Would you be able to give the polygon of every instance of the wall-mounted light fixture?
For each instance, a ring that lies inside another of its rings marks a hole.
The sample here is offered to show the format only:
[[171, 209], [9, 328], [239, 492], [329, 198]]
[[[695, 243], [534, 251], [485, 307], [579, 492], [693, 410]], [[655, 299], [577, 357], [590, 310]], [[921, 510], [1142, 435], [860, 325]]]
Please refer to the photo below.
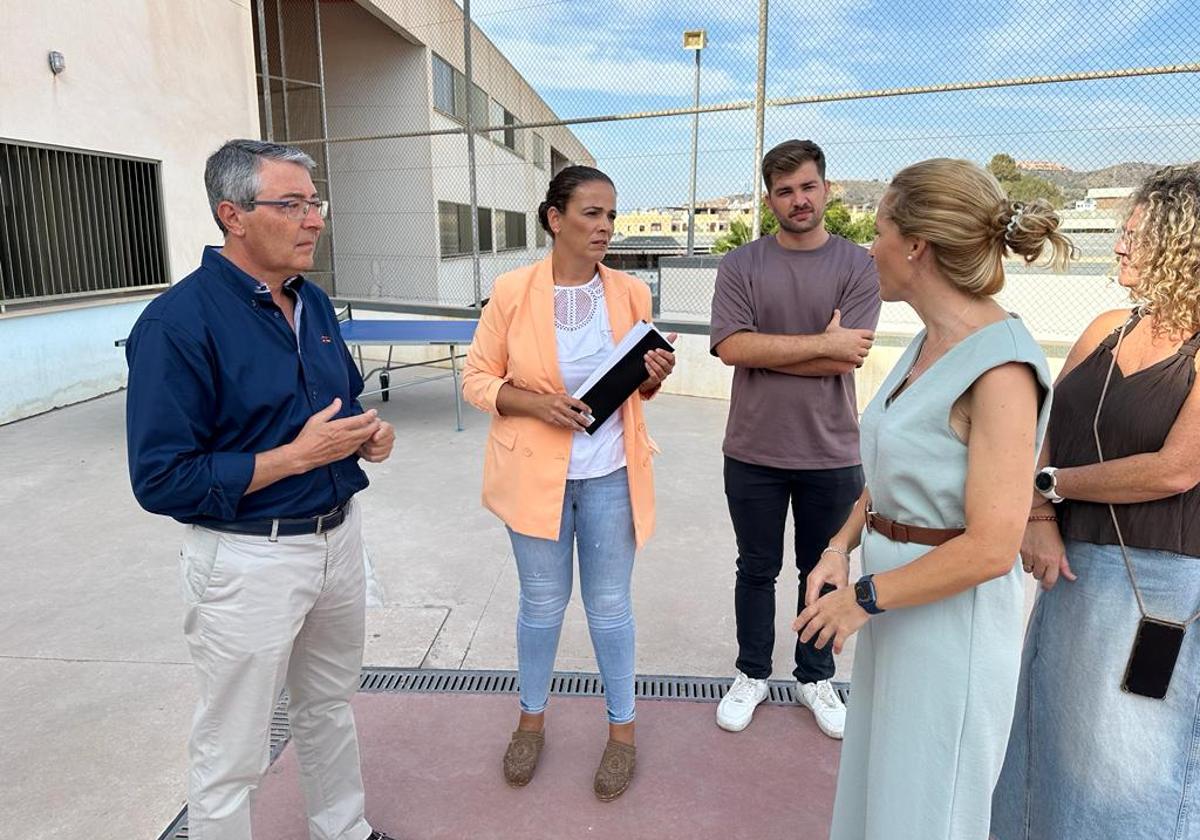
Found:
[[48, 55], [48, 62], [52, 73], [56, 75], [60, 74], [64, 71], [66, 66], [65, 57], [60, 51], [50, 51]]

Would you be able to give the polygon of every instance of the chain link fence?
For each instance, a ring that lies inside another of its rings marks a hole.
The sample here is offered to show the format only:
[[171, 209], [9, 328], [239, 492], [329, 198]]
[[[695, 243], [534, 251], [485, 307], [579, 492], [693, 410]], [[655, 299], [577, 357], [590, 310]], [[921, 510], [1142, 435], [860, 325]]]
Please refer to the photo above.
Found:
[[[486, 297], [496, 276], [547, 253], [534, 212], [551, 175], [567, 163], [591, 163], [614, 177], [620, 218], [607, 262], [640, 275], [654, 288], [661, 319], [704, 330], [719, 252], [750, 234], [758, 180], [755, 97], [759, 71], [759, 4], [606, 0], [473, 0], [470, 26], [453, 0], [415, 4], [382, 0], [370, 4], [306, 0], [255, 0], [258, 64], [269, 68], [269, 86], [259, 77], [260, 98], [275, 138], [299, 142], [319, 160], [333, 209], [322, 265], [328, 288], [339, 297], [416, 311], [468, 311]], [[1142, 178], [1162, 165], [1200, 159], [1200, 20], [1189, 0], [1142, 0], [1114, 6], [1076, 0], [1018, 0], [984, 5], [901, 0], [883, 7], [860, 0], [834, 0], [819, 7], [790, 0], [773, 0], [766, 31], [762, 148], [792, 137], [812, 138], [826, 150], [837, 228], [861, 240], [869, 238], [870, 219], [891, 175], [909, 163], [934, 156], [963, 157], [991, 167], [1014, 198], [1045, 197], [1057, 206], [1082, 255], [1065, 276], [1011, 260], [1002, 299], [1044, 340], [1072, 340], [1096, 312], [1127, 299], [1111, 280], [1112, 250], [1126, 197]], [[907, 306], [887, 305], [880, 329], [910, 335], [919, 324]], [[684, 49], [684, 32], [705, 30], [703, 50]], [[695, 255], [686, 255], [689, 228]]]

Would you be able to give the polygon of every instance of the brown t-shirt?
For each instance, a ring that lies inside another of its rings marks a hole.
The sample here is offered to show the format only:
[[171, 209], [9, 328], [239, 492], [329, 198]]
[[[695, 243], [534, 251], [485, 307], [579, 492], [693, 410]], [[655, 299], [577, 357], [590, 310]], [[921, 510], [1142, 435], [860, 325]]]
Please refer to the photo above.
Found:
[[[840, 309], [843, 327], [875, 329], [880, 311], [879, 283], [875, 265], [865, 249], [833, 234], [823, 246], [806, 252], [786, 249], [772, 236], [762, 237], [727, 254], [719, 266], [712, 306], [710, 350], [735, 332], [748, 331], [779, 335], [816, 334], [823, 332], [836, 309]], [[751, 464], [787, 469], [831, 469], [861, 464], [853, 373], [823, 377], [796, 376], [767, 369], [736, 367], [723, 450], [728, 457]]]

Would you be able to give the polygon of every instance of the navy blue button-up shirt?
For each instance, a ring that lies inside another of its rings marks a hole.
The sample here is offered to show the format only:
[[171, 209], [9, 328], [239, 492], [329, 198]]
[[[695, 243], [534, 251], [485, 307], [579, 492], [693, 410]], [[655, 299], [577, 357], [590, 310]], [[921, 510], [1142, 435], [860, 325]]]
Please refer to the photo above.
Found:
[[126, 345], [129, 374], [126, 415], [129, 468], [134, 494], [143, 508], [190, 524], [314, 516], [325, 513], [369, 484], [355, 456], [280, 481], [246, 495], [254, 471], [255, 455], [293, 441], [311, 415], [328, 406], [336, 396], [343, 400], [339, 418], [363, 412], [357, 400], [364, 384], [341, 335], [332, 304], [321, 289], [297, 276], [287, 282], [297, 301], [295, 333], [265, 287], [221, 255], [215, 246], [204, 250], [201, 267], [153, 301], [137, 320]]

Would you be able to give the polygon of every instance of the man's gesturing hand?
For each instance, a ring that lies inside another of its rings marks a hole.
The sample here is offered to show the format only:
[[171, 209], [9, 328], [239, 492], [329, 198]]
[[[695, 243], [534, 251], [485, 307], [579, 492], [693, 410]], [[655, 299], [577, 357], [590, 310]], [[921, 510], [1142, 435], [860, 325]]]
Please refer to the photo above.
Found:
[[832, 318], [823, 333], [824, 339], [824, 349], [822, 356], [836, 361], [853, 363], [860, 368], [874, 343], [874, 331], [866, 329], [854, 329], [842, 327], [840, 322], [841, 312], [835, 309]]
[[302, 471], [308, 471], [343, 459], [355, 453], [380, 430], [382, 423], [378, 418], [374, 409], [363, 414], [334, 420], [342, 405], [340, 398], [334, 398], [330, 405], [312, 415], [291, 445]]
[[395, 433], [394, 426], [389, 422], [381, 421], [378, 430], [357, 450], [360, 457], [369, 462], [378, 463], [384, 461], [390, 456], [395, 440]]

